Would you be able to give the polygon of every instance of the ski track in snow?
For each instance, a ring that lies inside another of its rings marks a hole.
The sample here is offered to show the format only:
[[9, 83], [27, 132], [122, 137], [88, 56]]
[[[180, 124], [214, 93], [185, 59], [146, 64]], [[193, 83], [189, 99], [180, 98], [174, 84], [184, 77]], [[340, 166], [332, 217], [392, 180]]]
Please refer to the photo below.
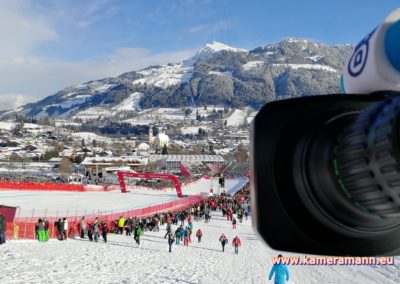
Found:
[[[214, 212], [210, 223], [193, 221], [195, 233], [199, 227], [203, 232], [202, 242], [198, 243], [194, 236], [188, 247], [173, 244], [172, 253], [168, 253], [168, 247], [165, 235], [165, 226], [158, 232], [145, 232], [141, 240], [141, 245], [137, 246], [132, 237], [110, 234], [108, 243], [104, 244], [102, 240], [97, 243], [79, 239], [71, 239], [62, 242], [54, 240], [44, 243], [33, 241], [10, 241], [0, 247], [0, 261], [2, 265], [0, 276], [0, 283], [191, 283], [270, 283], [267, 278], [272, 265], [271, 257], [281, 253], [270, 249], [259, 240], [251, 228], [251, 219], [238, 223], [236, 231], [230, 227], [232, 223], [223, 218], [221, 212]], [[289, 266], [290, 276], [290, 283], [398, 283], [400, 279], [399, 266]], [[236, 234], [241, 238], [242, 244], [239, 250], [239, 254], [235, 255], [231, 242]], [[218, 239], [223, 232], [230, 240], [223, 253]], [[284, 257], [295, 254], [283, 253]], [[173, 225], [173, 230], [178, 226]]]

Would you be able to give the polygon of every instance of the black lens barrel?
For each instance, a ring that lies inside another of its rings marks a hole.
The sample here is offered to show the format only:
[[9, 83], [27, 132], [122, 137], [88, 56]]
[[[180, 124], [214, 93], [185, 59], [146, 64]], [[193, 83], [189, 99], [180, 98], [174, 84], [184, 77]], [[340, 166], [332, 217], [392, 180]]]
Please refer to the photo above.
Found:
[[342, 189], [347, 195], [360, 209], [383, 218], [398, 219], [400, 216], [400, 165], [398, 157], [399, 142], [399, 123], [400, 97], [394, 97], [372, 105], [357, 116], [355, 122], [342, 133], [339, 137], [337, 146], [334, 150], [335, 173]]

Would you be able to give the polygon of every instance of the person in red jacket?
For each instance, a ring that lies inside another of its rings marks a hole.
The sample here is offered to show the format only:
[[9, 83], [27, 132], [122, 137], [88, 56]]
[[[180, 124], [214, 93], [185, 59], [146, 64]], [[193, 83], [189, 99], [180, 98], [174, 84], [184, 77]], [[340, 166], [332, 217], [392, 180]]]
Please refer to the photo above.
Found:
[[196, 233], [196, 237], [198, 238], [198, 243], [200, 243], [201, 242], [202, 232], [199, 228]]
[[240, 240], [236, 235], [232, 242], [232, 244], [235, 248], [235, 253], [238, 254], [238, 248], [241, 244], [241, 241]]

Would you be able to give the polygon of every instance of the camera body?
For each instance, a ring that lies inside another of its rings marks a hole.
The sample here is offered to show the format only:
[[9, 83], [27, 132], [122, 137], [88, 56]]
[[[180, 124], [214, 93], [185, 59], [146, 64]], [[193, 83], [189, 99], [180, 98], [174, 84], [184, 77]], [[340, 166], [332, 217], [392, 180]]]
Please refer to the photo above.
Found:
[[[397, 217], [387, 218], [376, 212], [367, 213], [358, 207], [342, 192], [339, 180], [335, 175], [335, 152], [337, 142], [346, 127], [354, 127], [354, 121], [370, 108], [397, 97], [399, 93], [389, 92], [382, 92], [369, 95], [330, 95], [307, 97], [272, 102], [264, 106], [253, 121], [251, 157], [253, 217], [253, 224], [261, 236], [272, 249], [310, 254], [363, 256], [370, 255], [395, 255], [400, 253], [400, 224]], [[355, 219], [359, 222], [350, 222]]]

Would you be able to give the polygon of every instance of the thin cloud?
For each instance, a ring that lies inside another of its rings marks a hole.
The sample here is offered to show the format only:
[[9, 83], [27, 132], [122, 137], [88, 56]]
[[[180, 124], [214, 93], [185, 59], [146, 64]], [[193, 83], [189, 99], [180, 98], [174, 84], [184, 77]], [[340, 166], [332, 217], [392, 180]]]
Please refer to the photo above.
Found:
[[188, 30], [189, 33], [197, 33], [205, 31], [209, 26], [210, 25], [205, 24], [204, 25], [200, 25], [189, 27]]
[[207, 32], [208, 33], [217, 33], [226, 30], [231, 29], [231, 23], [230, 21], [222, 20], [212, 24], [205, 24], [193, 26], [188, 28], [187, 31], [194, 34]]
[[119, 48], [113, 53], [105, 56], [87, 60], [79, 61], [62, 61], [51, 58], [39, 57], [20, 57], [18, 61], [10, 62], [6, 64], [0, 62], [0, 101], [2, 110], [14, 108], [23, 104], [40, 100], [47, 96], [55, 93], [66, 87], [92, 80], [119, 75], [125, 72], [139, 70], [152, 65], [174, 63], [179, 62], [192, 56], [196, 50], [185, 50], [167, 53], [154, 53], [150, 50], [142, 48]]

